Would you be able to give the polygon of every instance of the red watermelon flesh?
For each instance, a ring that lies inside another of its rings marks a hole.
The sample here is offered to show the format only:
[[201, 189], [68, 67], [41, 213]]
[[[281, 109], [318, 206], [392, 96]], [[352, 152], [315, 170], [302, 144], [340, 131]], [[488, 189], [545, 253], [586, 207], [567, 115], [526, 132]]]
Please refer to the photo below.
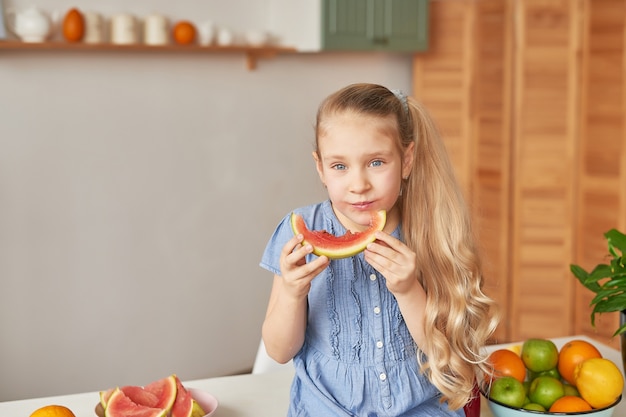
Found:
[[[154, 393], [147, 391], [142, 387], [138, 386], [124, 386], [119, 388], [128, 397], [135, 403], [151, 407], [157, 407], [159, 403], [159, 399]], [[105, 408], [110, 397], [117, 388], [113, 388], [106, 391], [101, 392], [101, 403]]]
[[158, 408], [163, 408], [169, 411], [174, 404], [177, 394], [177, 383], [178, 379], [174, 374], [167, 377], [153, 382], [144, 387], [144, 391], [154, 395], [157, 399], [156, 404], [148, 406]]
[[193, 407], [193, 399], [191, 394], [182, 384], [180, 380], [176, 376], [177, 393], [176, 398], [172, 407], [170, 417], [189, 417], [192, 415]]
[[375, 232], [384, 228], [386, 221], [386, 210], [380, 210], [371, 213], [370, 227], [364, 231], [355, 233], [349, 231], [340, 236], [335, 236], [329, 233], [325, 230], [313, 231], [309, 230], [301, 216], [294, 213], [291, 214], [291, 226], [295, 235], [302, 234], [304, 238], [302, 244], [311, 244], [313, 247], [313, 253], [319, 256], [324, 255], [331, 259], [340, 259], [356, 255], [365, 249], [367, 245], [375, 240]]
[[174, 375], [155, 381], [144, 387], [136, 386], [124, 386], [120, 388], [114, 388], [100, 393], [101, 403], [106, 410], [111, 396], [118, 389], [124, 393], [130, 400], [137, 404], [152, 408], [158, 408], [165, 409], [168, 413], [175, 400], [177, 392], [176, 379], [178, 378]]
[[156, 408], [138, 404], [133, 401], [120, 389], [115, 389], [108, 400], [105, 412], [105, 417], [165, 417], [167, 414], [167, 410], [162, 408]]

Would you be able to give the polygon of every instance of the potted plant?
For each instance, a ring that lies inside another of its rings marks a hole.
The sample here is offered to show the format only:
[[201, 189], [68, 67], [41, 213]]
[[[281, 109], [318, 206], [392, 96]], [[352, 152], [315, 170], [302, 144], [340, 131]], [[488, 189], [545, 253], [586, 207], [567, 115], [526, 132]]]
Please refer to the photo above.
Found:
[[612, 336], [620, 335], [623, 362], [626, 370], [626, 236], [614, 228], [603, 234], [607, 241], [609, 254], [609, 262], [596, 265], [590, 273], [577, 265], [570, 265], [570, 270], [583, 286], [592, 291], [595, 295], [590, 304], [593, 308], [591, 315], [591, 322], [594, 326], [596, 314], [611, 312], [620, 312], [620, 325]]

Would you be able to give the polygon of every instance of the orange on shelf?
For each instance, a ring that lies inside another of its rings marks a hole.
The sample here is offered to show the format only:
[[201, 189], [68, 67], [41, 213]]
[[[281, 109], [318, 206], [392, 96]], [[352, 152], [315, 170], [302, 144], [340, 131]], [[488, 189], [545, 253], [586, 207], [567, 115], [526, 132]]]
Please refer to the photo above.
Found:
[[178, 22], [173, 26], [172, 31], [172, 35], [173, 39], [177, 44], [184, 45], [189, 45], [195, 43], [197, 30], [194, 24], [188, 21], [183, 20]]
[[64, 18], [62, 28], [63, 35], [66, 40], [70, 42], [77, 42], [81, 41], [84, 35], [85, 29], [84, 15], [76, 8], [71, 8], [67, 13]]

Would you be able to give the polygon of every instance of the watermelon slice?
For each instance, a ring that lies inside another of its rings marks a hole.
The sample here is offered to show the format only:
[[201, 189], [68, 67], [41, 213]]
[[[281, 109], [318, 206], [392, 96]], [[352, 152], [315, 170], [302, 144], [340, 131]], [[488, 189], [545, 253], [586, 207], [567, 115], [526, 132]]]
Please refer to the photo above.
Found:
[[124, 386], [120, 388], [115, 388], [100, 392], [100, 402], [104, 409], [106, 410], [113, 394], [117, 391], [121, 391], [131, 401], [138, 405], [154, 408], [164, 409], [166, 414], [171, 410], [177, 395], [177, 377], [172, 375], [153, 382], [144, 387], [136, 386]]
[[295, 235], [300, 234], [304, 235], [303, 245], [310, 244], [313, 246], [313, 253], [319, 256], [324, 255], [331, 259], [339, 259], [353, 256], [363, 251], [367, 245], [375, 240], [375, 232], [384, 228], [386, 220], [386, 210], [380, 210], [371, 213], [370, 227], [366, 230], [362, 232], [353, 233], [349, 231], [345, 234], [341, 236], [335, 236], [329, 233], [325, 230], [317, 231], [312, 231], [307, 228], [306, 224], [301, 216], [294, 213], [291, 214], [291, 226]]
[[191, 417], [193, 412], [193, 405], [194, 401], [191, 394], [182, 384], [180, 380], [176, 376], [177, 391], [176, 398], [172, 407], [170, 417]]
[[199, 403], [194, 399], [193, 398], [192, 412], [191, 417], [202, 417], [206, 415], [207, 414]]
[[120, 389], [116, 387], [108, 399], [105, 411], [105, 417], [166, 417], [168, 412], [165, 408], [154, 408], [138, 404], [133, 401]]
[[176, 375], [171, 375], [167, 377], [153, 382], [144, 387], [144, 391], [151, 393], [158, 399], [155, 405], [149, 405], [158, 408], [162, 408], [169, 412], [175, 401], [177, 394], [177, 383], [178, 379]]

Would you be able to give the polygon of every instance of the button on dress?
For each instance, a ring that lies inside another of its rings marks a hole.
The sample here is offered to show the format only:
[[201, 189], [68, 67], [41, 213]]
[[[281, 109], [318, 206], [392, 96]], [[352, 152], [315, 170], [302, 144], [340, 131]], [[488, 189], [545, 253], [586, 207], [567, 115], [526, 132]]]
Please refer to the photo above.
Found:
[[[440, 402], [441, 394], [419, 370], [416, 357], [419, 352], [410, 334], [394, 297], [387, 289], [385, 278], [367, 263], [362, 253], [352, 257], [331, 261], [329, 267], [313, 279], [308, 297], [309, 309], [304, 345], [294, 358], [295, 374], [291, 389], [291, 397], [288, 416], [326, 416], [420, 416], [427, 417], [450, 416], [464, 416], [463, 409], [451, 411], [445, 402]], [[329, 200], [321, 203], [297, 209], [296, 213], [302, 215], [310, 230], [325, 230], [334, 235], [343, 235], [346, 231], [333, 212]], [[273, 273], [280, 275], [279, 257], [284, 244], [293, 237], [289, 214], [283, 218], [270, 239], [261, 261], [261, 266]], [[399, 227], [393, 234], [397, 239], [400, 235]], [[309, 262], [316, 255], [308, 255]]]

